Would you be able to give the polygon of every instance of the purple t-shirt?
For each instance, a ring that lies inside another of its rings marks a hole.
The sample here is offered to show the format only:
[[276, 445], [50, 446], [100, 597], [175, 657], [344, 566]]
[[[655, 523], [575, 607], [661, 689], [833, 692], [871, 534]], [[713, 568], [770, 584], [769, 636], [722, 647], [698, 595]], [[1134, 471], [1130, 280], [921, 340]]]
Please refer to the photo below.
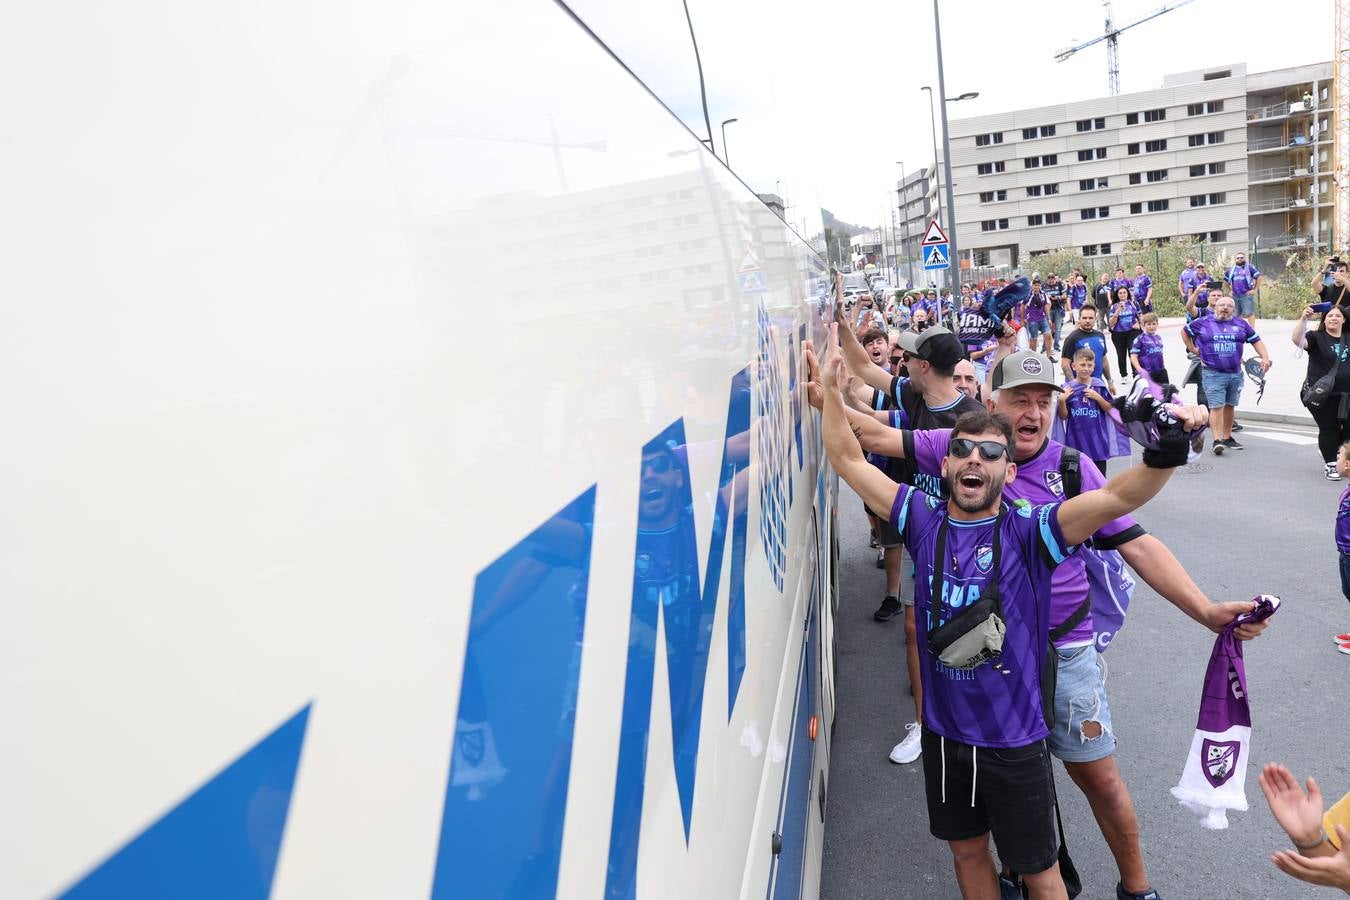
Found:
[[1132, 295], [1137, 303], [1143, 305], [1145, 299], [1148, 295], [1153, 283], [1151, 278], [1145, 273], [1135, 277], [1133, 282]]
[[[1064, 445], [1048, 439], [1040, 450], [1030, 458], [1018, 462], [1017, 477], [1005, 485], [1003, 495], [1006, 501], [1023, 506], [1057, 503], [1066, 500], [1060, 470]], [[1055, 569], [1051, 581], [1050, 620], [1052, 627], [1063, 623], [1079, 608], [1088, 594], [1089, 586], [1082, 559], [1074, 555]], [[950, 428], [907, 432], [905, 447], [907, 456], [914, 461], [919, 472], [937, 473], [946, 454], [951, 432]], [[1145, 533], [1131, 516], [1125, 515], [1103, 526], [1093, 536], [1093, 545], [1100, 549], [1112, 549]], [[1092, 643], [1094, 632], [1092, 618], [1089, 614], [1075, 629], [1056, 642], [1057, 647], [1076, 647]], [[1090, 461], [1080, 460], [1081, 493], [1105, 486], [1106, 479]]]
[[1064, 397], [1069, 416], [1065, 424], [1065, 444], [1078, 450], [1089, 459], [1098, 460], [1110, 459], [1111, 454], [1111, 436], [1114, 426], [1100, 406], [1086, 395], [1086, 388], [1092, 388], [1109, 401], [1112, 397], [1101, 379], [1094, 379], [1090, 385], [1084, 385], [1075, 380], [1064, 383]]
[[1241, 266], [1234, 265], [1228, 271], [1226, 279], [1231, 286], [1234, 297], [1243, 297], [1254, 289], [1256, 279], [1262, 274], [1249, 262]]
[[1192, 337], [1203, 366], [1216, 371], [1228, 373], [1240, 373], [1244, 343], [1256, 343], [1260, 339], [1252, 326], [1244, 319], [1237, 317], [1222, 321], [1211, 315], [1196, 319], [1184, 326], [1184, 331]]
[[1081, 308], [1087, 295], [1087, 288], [1086, 284], [1081, 285], [1075, 284], [1068, 287], [1068, 292], [1071, 308], [1077, 310]]
[[1134, 341], [1131, 348], [1131, 353], [1138, 355], [1140, 364], [1144, 371], [1151, 373], [1164, 368], [1164, 346], [1161, 336], [1157, 334], [1142, 333]]
[[1024, 322], [1043, 322], [1047, 321], [1046, 309], [1047, 299], [1044, 292], [1033, 292], [1024, 303]]
[[[935, 607], [933, 595], [934, 557], [939, 527], [949, 511], [946, 502], [905, 486], [899, 487], [889, 521], [903, 534], [907, 550], [916, 564], [915, 605], [925, 727], [943, 736], [978, 747], [1008, 748], [1025, 746], [1049, 735], [1042, 711], [1040, 680], [1050, 625], [1050, 604], [1045, 602], [1055, 568], [1071, 555], [1073, 548], [1066, 545], [1057, 518], [1058, 504], [1012, 507], [1005, 513], [1001, 527], [999, 571], [992, 571], [992, 542], [995, 517], [974, 521], [949, 520], [945, 549], [946, 563]], [[998, 579], [1006, 629], [1000, 657], [973, 670], [956, 670], [943, 665], [926, 647], [930, 607], [943, 625], [976, 599], [992, 577]]]
[[1193, 267], [1181, 270], [1178, 279], [1182, 295], [1183, 303], [1200, 280], [1197, 270]]
[[1118, 316], [1115, 322], [1109, 329], [1114, 333], [1125, 333], [1138, 329], [1138, 318], [1141, 313], [1138, 304], [1133, 301], [1112, 303], [1110, 314]]
[[1114, 302], [1117, 290], [1122, 287], [1129, 289], [1132, 293], [1134, 287], [1134, 283], [1132, 279], [1128, 277], [1114, 278], [1110, 281], [1111, 294]]
[[1343, 553], [1350, 553], [1350, 487], [1346, 487], [1340, 495], [1335, 532], [1336, 542], [1338, 550]]

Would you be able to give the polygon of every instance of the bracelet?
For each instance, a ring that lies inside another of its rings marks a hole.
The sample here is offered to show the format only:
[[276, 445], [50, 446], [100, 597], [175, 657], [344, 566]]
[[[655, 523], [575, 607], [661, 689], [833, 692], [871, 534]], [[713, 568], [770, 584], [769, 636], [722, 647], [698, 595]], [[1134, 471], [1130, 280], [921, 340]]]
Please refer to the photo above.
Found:
[[1324, 827], [1319, 827], [1319, 837], [1315, 842], [1306, 845], [1298, 843], [1295, 839], [1294, 844], [1297, 849], [1301, 851], [1310, 850], [1320, 846], [1329, 840], [1327, 833]]

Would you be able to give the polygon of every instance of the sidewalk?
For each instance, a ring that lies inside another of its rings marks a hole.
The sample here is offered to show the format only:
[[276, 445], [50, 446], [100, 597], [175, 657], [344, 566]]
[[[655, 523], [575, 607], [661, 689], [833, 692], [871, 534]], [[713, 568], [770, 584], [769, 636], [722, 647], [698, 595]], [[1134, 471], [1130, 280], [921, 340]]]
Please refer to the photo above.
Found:
[[[1307, 357], [1292, 344], [1290, 339], [1296, 320], [1257, 319], [1256, 329], [1267, 349], [1273, 365], [1267, 376], [1265, 395], [1258, 406], [1256, 383], [1247, 377], [1240, 399], [1236, 418], [1240, 421], [1268, 421], [1313, 426], [1313, 420], [1299, 400], [1299, 393], [1307, 371]], [[1179, 381], [1186, 373], [1188, 362], [1180, 333], [1184, 318], [1162, 318], [1158, 332], [1164, 337], [1164, 359], [1169, 374], [1174, 381]], [[1183, 390], [1189, 402], [1194, 402], [1195, 391], [1193, 386]], [[1245, 356], [1254, 355], [1249, 349]]]

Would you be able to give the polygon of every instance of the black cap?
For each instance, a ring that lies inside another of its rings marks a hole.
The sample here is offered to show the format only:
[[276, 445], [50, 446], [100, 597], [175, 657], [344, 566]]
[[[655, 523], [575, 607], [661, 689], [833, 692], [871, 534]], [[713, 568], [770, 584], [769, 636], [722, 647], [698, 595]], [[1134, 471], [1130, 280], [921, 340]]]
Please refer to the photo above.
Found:
[[901, 348], [917, 358], [928, 362], [940, 370], [945, 370], [955, 366], [958, 361], [965, 357], [964, 349], [955, 335], [948, 328], [938, 325], [919, 333], [910, 331], [902, 332], [900, 339]]

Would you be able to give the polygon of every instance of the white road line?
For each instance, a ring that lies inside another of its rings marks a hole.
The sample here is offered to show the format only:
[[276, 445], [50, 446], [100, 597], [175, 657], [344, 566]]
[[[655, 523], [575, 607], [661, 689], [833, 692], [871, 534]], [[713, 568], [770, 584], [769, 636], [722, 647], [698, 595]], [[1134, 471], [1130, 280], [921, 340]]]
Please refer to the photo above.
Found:
[[1286, 443], [1301, 446], [1308, 446], [1317, 444], [1316, 437], [1301, 433], [1257, 430], [1248, 424], [1241, 434], [1243, 438], [1249, 437], [1258, 437]]

